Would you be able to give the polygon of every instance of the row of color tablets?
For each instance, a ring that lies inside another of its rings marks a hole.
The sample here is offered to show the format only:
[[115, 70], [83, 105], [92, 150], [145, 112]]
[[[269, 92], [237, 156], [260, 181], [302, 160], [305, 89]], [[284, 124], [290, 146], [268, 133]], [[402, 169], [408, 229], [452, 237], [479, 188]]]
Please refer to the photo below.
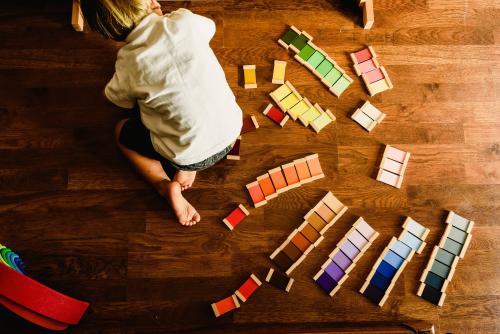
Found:
[[14, 252], [9, 248], [4, 246], [5, 245], [0, 244], [0, 263], [2, 263], [11, 268], [24, 275], [26, 275], [25, 267], [24, 263], [19, 255]]
[[385, 183], [397, 188], [401, 187], [403, 180], [404, 173], [406, 169], [410, 156], [410, 152], [406, 152], [393, 147], [387, 144], [383, 156], [381, 162], [379, 171], [376, 179], [381, 182]]
[[347, 207], [343, 204], [329, 191], [316, 206], [306, 214], [304, 222], [296, 229], [288, 237], [270, 256], [270, 257], [279, 269], [289, 275], [305, 258], [309, 254], [313, 248], [317, 247], [324, 238], [323, 234], [347, 211]]
[[366, 297], [375, 304], [382, 306], [385, 302], [400, 275], [415, 253], [421, 253], [426, 244], [424, 241], [428, 234], [429, 230], [415, 221], [411, 217], [407, 217], [403, 226], [403, 230], [398, 239], [393, 237], [388, 245], [381, 254], [373, 267], [360, 291]]
[[218, 317], [224, 314], [234, 310], [241, 307], [238, 298], [243, 302], [246, 302], [251, 295], [261, 286], [261, 282], [255, 274], [251, 274], [249, 278], [236, 290], [234, 294], [219, 301], [211, 304], [211, 306], [215, 316]]
[[361, 76], [371, 96], [373, 96], [379, 93], [394, 88], [384, 67], [379, 65], [376, 55], [372, 47], [370, 45], [369, 47], [354, 53], [351, 53], [351, 58], [354, 63], [354, 68], [358, 76]]
[[338, 65], [335, 61], [330, 58], [327, 53], [312, 43], [313, 38], [305, 32], [299, 30], [292, 25], [278, 41], [278, 43], [287, 49], [292, 49], [296, 54], [295, 59], [312, 71], [329, 89], [330, 91], [338, 97], [348, 88], [353, 81]]
[[374, 129], [376, 125], [381, 123], [386, 116], [386, 114], [382, 112], [368, 101], [365, 101], [362, 107], [358, 108], [353, 114], [351, 118], [359, 124], [369, 132], [370, 132]]
[[284, 113], [288, 113], [293, 120], [299, 119], [305, 127], [310, 126], [318, 133], [325, 127], [337, 119], [335, 117], [328, 109], [325, 112], [318, 104], [312, 105], [307, 98], [303, 98], [289, 81], [287, 81], [281, 86], [269, 94]]
[[321, 266], [321, 269], [313, 278], [320, 287], [332, 297], [340, 288], [342, 284], [348, 277], [348, 273], [355, 267], [356, 263], [379, 235], [362, 217], [359, 217], [350, 230], [346, 234], [329, 256], [328, 260]]
[[320, 164], [318, 154], [313, 154], [286, 164], [268, 171], [269, 172], [258, 177], [256, 181], [251, 183], [246, 186], [254, 205], [256, 208], [265, 204], [271, 199], [277, 197], [278, 194], [301, 185], [325, 177]]
[[446, 295], [445, 291], [452, 278], [459, 260], [464, 257], [472, 236], [470, 232], [474, 226], [474, 222], [467, 219], [451, 211], [450, 211], [446, 220], [447, 226], [438, 246], [435, 246], [429, 260], [428, 264], [420, 278], [421, 283], [417, 295], [438, 306], [442, 306]]

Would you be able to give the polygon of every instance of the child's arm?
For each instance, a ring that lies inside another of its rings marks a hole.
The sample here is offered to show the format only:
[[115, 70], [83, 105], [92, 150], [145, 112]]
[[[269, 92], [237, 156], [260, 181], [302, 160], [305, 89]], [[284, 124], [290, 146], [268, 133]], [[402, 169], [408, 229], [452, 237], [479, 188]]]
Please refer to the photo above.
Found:
[[134, 107], [136, 102], [135, 98], [130, 95], [130, 89], [122, 76], [116, 71], [111, 80], [109, 81], [104, 90], [104, 94], [108, 100], [118, 106], [123, 108], [130, 109]]
[[192, 26], [196, 32], [209, 42], [213, 37], [216, 31], [216, 27], [214, 21], [206, 17], [193, 13], [189, 10], [184, 8], [180, 8], [177, 12], [182, 15], [189, 17], [189, 21]]

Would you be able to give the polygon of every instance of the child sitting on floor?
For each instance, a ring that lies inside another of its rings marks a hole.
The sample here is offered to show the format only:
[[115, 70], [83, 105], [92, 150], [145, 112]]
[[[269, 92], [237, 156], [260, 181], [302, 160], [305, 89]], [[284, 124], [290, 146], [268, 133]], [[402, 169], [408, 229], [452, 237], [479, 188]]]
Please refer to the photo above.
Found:
[[242, 125], [242, 113], [227, 82], [222, 68], [209, 44], [215, 33], [215, 23], [209, 19], [195, 14], [186, 9], [179, 9], [164, 16], [157, 0], [80, 0], [83, 13], [87, 23], [92, 29], [111, 39], [126, 43], [118, 52], [114, 75], [105, 88], [105, 95], [113, 103], [124, 108], [138, 107], [138, 116], [122, 120], [116, 125], [116, 139], [122, 152], [138, 170], [170, 203], [181, 225], [193, 225], [200, 221], [200, 216], [193, 206], [183, 197], [182, 192], [192, 186], [197, 171], [208, 168], [224, 158], [239, 135]]

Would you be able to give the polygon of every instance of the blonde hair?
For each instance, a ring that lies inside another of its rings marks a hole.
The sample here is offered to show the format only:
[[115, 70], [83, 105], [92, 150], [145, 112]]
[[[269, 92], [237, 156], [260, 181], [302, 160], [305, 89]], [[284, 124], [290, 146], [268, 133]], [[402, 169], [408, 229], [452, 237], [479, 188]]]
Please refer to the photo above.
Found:
[[126, 37], [143, 18], [148, 15], [151, 4], [151, 0], [80, 0], [82, 11], [86, 21], [92, 30], [100, 33], [106, 37], [120, 41], [125, 40]]

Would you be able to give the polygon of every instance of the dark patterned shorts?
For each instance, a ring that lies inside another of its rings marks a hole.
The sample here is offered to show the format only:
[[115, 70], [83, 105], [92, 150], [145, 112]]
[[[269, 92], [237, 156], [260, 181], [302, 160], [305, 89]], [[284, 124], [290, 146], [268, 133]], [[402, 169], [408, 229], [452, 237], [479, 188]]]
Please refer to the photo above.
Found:
[[160, 162], [168, 177], [172, 180], [178, 170], [187, 171], [199, 171], [211, 167], [221, 160], [228, 154], [232, 147], [231, 145], [220, 152], [200, 162], [187, 165], [179, 165], [167, 159], [161, 155], [155, 150], [151, 141], [150, 132], [143, 124], [140, 117], [131, 117], [124, 124], [119, 135], [119, 142], [124, 146], [142, 155]]

